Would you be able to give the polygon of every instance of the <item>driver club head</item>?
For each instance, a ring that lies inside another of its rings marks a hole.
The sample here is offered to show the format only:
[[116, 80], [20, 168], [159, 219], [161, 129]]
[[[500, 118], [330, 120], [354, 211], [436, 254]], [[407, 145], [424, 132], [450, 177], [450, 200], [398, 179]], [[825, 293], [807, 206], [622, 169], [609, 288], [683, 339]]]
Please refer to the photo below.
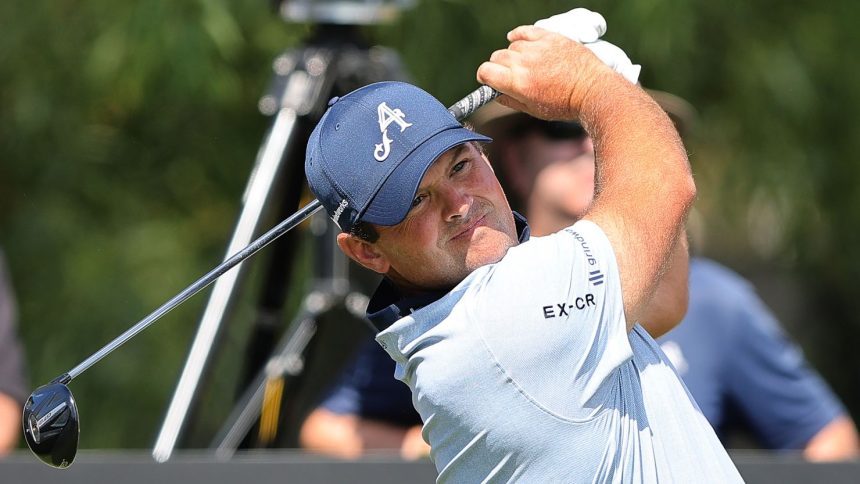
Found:
[[24, 407], [22, 421], [25, 440], [32, 452], [41, 460], [52, 467], [61, 468], [66, 468], [73, 462], [77, 450], [79, 434], [79, 420], [78, 411], [73, 395], [65, 384], [54, 382], [37, 388], [29, 397]]

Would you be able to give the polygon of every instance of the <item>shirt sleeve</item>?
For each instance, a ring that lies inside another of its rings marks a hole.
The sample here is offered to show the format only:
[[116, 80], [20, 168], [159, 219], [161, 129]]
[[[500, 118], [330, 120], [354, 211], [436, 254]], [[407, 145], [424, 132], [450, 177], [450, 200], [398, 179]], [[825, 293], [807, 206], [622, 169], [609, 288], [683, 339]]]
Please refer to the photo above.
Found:
[[728, 378], [729, 399], [741, 412], [766, 447], [776, 449], [801, 449], [826, 425], [844, 412], [842, 405], [829, 387], [815, 371], [808, 366], [799, 348], [791, 341], [763, 302], [750, 290], [743, 301], [739, 324], [733, 325], [734, 333], [731, 338], [738, 347], [731, 350], [730, 366]]
[[343, 415], [349, 414], [405, 427], [418, 424], [422, 421], [413, 407], [409, 387], [394, 378], [395, 363], [384, 350], [374, 341], [370, 339], [362, 345], [355, 359], [351, 361], [341, 374], [335, 384], [325, 397], [321, 406], [329, 411]]
[[23, 405], [27, 397], [27, 387], [24, 375], [24, 368], [23, 353], [16, 330], [16, 308], [14, 296], [2, 252], [0, 252], [0, 392], [8, 395]]
[[475, 306], [479, 312], [471, 317], [481, 331], [488, 352], [505, 375], [534, 401], [557, 414], [570, 418], [585, 418], [617, 396], [617, 369], [633, 357], [628, 337], [617, 265], [610, 243], [598, 226], [589, 221], [581, 221], [551, 236], [536, 238], [510, 250], [488, 275], [480, 291], [481, 304]]

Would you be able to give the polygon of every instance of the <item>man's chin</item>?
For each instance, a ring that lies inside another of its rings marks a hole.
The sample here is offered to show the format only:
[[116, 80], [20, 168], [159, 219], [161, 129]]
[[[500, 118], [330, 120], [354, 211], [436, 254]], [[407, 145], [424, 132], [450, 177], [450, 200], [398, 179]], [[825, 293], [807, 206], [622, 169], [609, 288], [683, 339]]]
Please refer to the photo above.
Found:
[[501, 231], [485, 228], [481, 230], [476, 232], [466, 257], [466, 265], [469, 270], [472, 271], [485, 265], [497, 263], [504, 257], [508, 250], [517, 243]]

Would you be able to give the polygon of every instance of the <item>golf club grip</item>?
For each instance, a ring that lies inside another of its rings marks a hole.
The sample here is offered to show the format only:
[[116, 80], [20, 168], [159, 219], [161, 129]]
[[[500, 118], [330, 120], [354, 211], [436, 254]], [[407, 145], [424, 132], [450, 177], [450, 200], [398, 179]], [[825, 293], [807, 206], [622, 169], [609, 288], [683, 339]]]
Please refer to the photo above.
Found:
[[502, 94], [486, 85], [483, 85], [478, 88], [449, 108], [448, 110], [458, 121], [462, 121], [490, 101]]

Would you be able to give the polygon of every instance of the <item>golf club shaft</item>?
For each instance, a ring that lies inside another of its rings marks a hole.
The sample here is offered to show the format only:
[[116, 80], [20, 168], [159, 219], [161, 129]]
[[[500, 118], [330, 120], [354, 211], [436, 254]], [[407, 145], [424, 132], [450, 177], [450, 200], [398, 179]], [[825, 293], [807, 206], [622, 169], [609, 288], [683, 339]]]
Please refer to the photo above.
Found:
[[[228, 271], [282, 235], [301, 223], [321, 208], [321, 202], [314, 200], [308, 204], [203, 276], [85, 360], [68, 372], [57, 377], [54, 382], [66, 384], [127, 341], [132, 338], [180, 304], [209, 285]], [[480, 87], [450, 107], [449, 112], [461, 121], [491, 100], [499, 96], [498, 92], [487, 86]]]
[[322, 207], [318, 200], [314, 200], [289, 217], [203, 276], [98, 351], [68, 372], [68, 377], [66, 382], [71, 380], [118, 347], [146, 328], [165, 314], [216, 280], [226, 272], [302, 222]]

